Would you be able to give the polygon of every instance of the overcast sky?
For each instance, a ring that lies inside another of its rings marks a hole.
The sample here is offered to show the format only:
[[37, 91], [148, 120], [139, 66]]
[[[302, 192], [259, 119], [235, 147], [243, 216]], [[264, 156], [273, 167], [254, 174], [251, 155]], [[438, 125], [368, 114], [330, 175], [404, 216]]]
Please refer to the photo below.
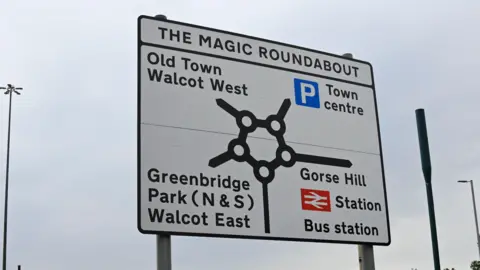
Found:
[[[477, 190], [480, 186], [480, 86], [478, 82], [480, 51], [480, 3], [476, 0], [447, 1], [216, 1], [90, 0], [74, 1], [44, 0], [40, 1], [4, 0], [0, 2], [0, 84], [12, 83], [24, 87], [24, 95], [14, 97], [12, 133], [8, 258], [9, 270], [22, 263], [24, 270], [155, 269], [155, 237], [139, 234], [136, 225], [136, 74], [137, 17], [142, 14], [151, 15], [162, 13], [172, 19], [251, 35], [340, 54], [350, 51], [357, 58], [371, 62], [374, 68], [383, 144], [392, 235], [390, 247], [375, 247], [376, 269], [433, 269], [425, 189], [420, 164], [414, 110], [422, 106], [426, 111], [432, 158], [435, 202], [442, 267], [468, 268], [470, 262], [478, 257], [469, 186], [456, 183], [456, 179], [478, 179]], [[211, 270], [358, 269], [357, 249], [355, 245], [297, 243], [184, 237], [173, 237], [173, 263], [176, 270], [207, 269]], [[1, 176], [4, 184], [8, 103], [7, 96], [1, 96]]]

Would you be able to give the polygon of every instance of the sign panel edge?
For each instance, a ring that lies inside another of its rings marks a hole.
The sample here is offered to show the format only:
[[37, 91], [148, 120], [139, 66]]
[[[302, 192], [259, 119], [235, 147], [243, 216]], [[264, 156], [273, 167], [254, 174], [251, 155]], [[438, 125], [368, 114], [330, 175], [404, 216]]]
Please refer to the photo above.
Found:
[[[386, 246], [390, 245], [391, 241], [391, 236], [389, 212], [387, 196], [383, 154], [383, 148], [381, 142], [381, 137], [377, 99], [375, 88], [373, 67], [370, 62], [354, 59], [347, 58], [343, 56], [301, 47], [295, 45], [278, 42], [231, 32], [180, 22], [169, 20], [164, 20], [144, 15], [138, 17], [137, 66], [137, 229], [143, 234], [154, 234], [165, 233], [173, 235], [180, 235], [223, 238], [246, 239], [269, 240], [311, 242], [333, 243], [356, 244], [364, 244]], [[356, 242], [337, 240], [305, 239], [289, 238], [267, 237], [258, 236], [236, 235], [209, 234], [201, 233], [192, 233], [144, 230], [141, 225], [141, 161], [141, 91], [142, 87], [141, 76], [141, 49], [143, 45], [141, 38], [141, 22], [145, 19], [166, 22], [218, 32], [230, 34], [238, 36], [286, 46], [331, 56], [358, 63], [367, 64], [370, 68], [372, 84], [369, 88], [373, 91], [375, 107], [375, 113], [377, 124], [378, 138], [380, 150], [380, 155], [381, 163], [383, 188], [386, 208], [385, 216], [387, 220], [387, 226], [388, 238], [387, 242]]]

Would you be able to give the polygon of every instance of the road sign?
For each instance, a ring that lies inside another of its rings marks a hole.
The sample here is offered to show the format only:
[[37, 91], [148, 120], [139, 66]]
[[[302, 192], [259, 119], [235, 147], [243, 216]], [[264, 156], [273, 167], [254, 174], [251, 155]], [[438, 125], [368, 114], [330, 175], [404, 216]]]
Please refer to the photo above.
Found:
[[267, 40], [175, 21], [140, 16], [138, 20], [138, 228], [141, 233], [280, 240], [390, 245], [390, 233], [381, 144], [372, 67], [369, 63], [332, 54]]

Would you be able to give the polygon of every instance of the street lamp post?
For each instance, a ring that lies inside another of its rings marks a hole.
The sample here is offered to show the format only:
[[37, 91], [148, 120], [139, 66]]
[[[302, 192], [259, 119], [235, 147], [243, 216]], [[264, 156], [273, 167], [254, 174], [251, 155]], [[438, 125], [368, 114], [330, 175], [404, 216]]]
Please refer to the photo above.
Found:
[[477, 243], [478, 247], [479, 257], [480, 259], [480, 238], [478, 221], [477, 214], [475, 196], [473, 184], [473, 180], [460, 180], [457, 182], [462, 183], [470, 183], [471, 190], [473, 203], [474, 217], [475, 218], [476, 232]]
[[9, 177], [9, 172], [10, 150], [10, 136], [11, 124], [12, 102], [12, 97], [14, 93], [20, 96], [20, 92], [17, 91], [23, 89], [20, 87], [16, 87], [10, 83], [5, 87], [0, 87], [0, 89], [5, 90], [4, 94], [9, 95], [9, 109], [8, 120], [7, 143], [7, 150], [6, 165], [5, 188], [4, 216], [3, 240], [3, 259], [2, 270], [6, 270], [7, 252], [7, 225], [8, 199]]

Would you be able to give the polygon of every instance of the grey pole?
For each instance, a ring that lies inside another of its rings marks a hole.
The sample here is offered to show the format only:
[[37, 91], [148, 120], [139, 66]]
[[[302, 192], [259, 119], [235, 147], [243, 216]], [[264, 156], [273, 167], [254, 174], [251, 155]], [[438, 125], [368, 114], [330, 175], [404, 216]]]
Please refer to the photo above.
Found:
[[374, 250], [372, 245], [358, 245], [359, 263], [359, 269], [362, 270], [375, 270], [374, 254]]
[[[375, 270], [374, 253], [373, 245], [358, 245], [358, 258], [359, 262], [360, 270]], [[353, 54], [349, 53], [346, 53], [342, 55], [348, 58], [352, 58], [353, 60]]]
[[478, 222], [476, 206], [475, 193], [474, 194], [473, 180], [470, 180], [471, 189], [473, 204], [475, 221], [476, 229], [477, 243], [479, 254], [479, 260], [480, 258], [480, 235]]
[[18, 270], [21, 270], [21, 265], [18, 265]]
[[[156, 246], [157, 266], [157, 270], [171, 270], [172, 268], [171, 255], [171, 236], [167, 234], [158, 234], [156, 237]], [[157, 18], [163, 20], [167, 20], [167, 16], [160, 14], [155, 16]]]
[[169, 235], [162, 235], [160, 234], [156, 236], [156, 246], [157, 266], [157, 270], [171, 270], [172, 268], [171, 257], [171, 236]]
[[476, 229], [476, 236], [478, 249], [479, 255], [479, 259], [480, 257], [480, 235], [478, 221], [476, 206], [476, 202], [475, 195], [474, 191], [473, 180], [460, 180], [457, 182], [462, 183], [466, 183], [470, 182], [471, 192], [472, 193], [473, 207], [475, 221]]
[[8, 217], [8, 202], [9, 180], [9, 176], [10, 154], [10, 142], [11, 126], [12, 104], [12, 98], [14, 93], [20, 95], [20, 93], [16, 90], [22, 90], [21, 86], [17, 88], [11, 84], [7, 84], [7, 87], [0, 87], [0, 89], [5, 90], [4, 94], [9, 95], [9, 109], [8, 120], [7, 143], [6, 166], [5, 186], [4, 217], [3, 240], [3, 255], [2, 270], [6, 270], [7, 266], [6, 261], [7, 263], [7, 229], [8, 221], [7, 223]]

